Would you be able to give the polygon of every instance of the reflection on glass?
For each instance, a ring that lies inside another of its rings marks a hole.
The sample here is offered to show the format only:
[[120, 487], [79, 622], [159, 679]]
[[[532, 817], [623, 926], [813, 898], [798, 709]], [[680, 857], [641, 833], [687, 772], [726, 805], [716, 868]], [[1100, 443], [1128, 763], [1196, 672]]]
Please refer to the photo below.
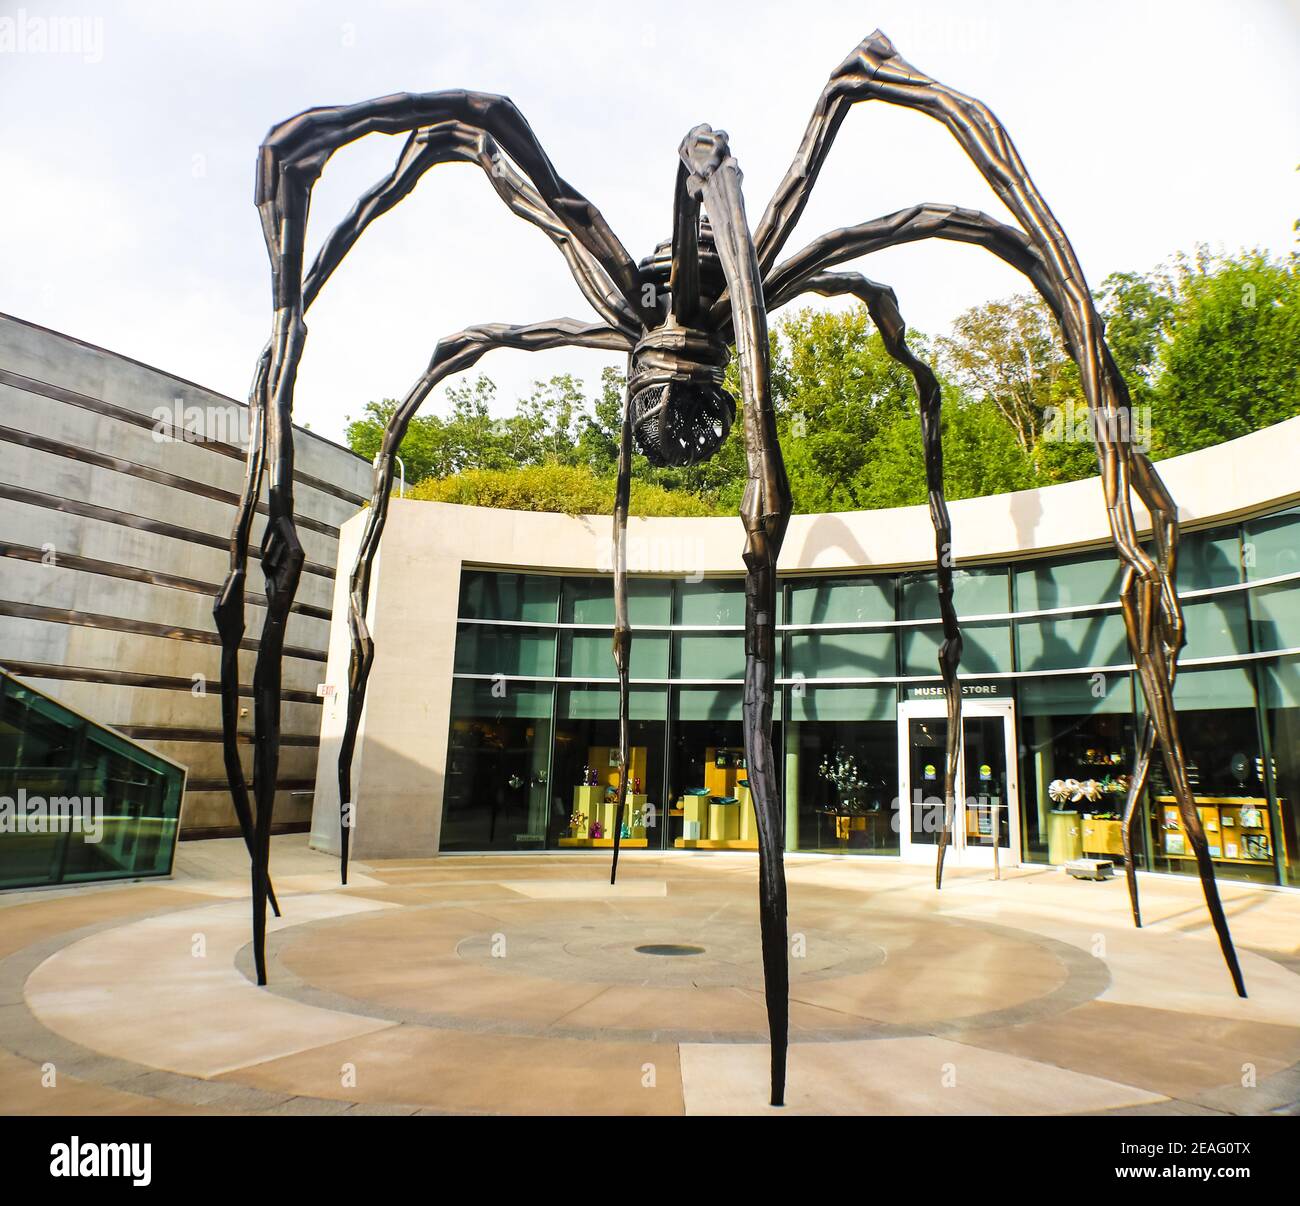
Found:
[[0, 888], [163, 875], [171, 870], [185, 772], [115, 733], [100, 727], [9, 676], [0, 674], [0, 796], [24, 805], [21, 827], [16, 815], [0, 834]]
[[[617, 800], [608, 789], [617, 787], [621, 773], [618, 765], [618, 692], [611, 688], [572, 687], [559, 692], [555, 737], [554, 772], [549, 845], [574, 835], [571, 818], [579, 814], [588, 832], [597, 821], [602, 825], [602, 837], [612, 837], [612, 815], [602, 806]], [[662, 848], [665, 833], [663, 777], [666, 701], [665, 689], [633, 688], [629, 697], [629, 746], [631, 767], [624, 821], [630, 832], [639, 813], [647, 848]], [[598, 792], [578, 790], [591, 787], [591, 772], [596, 772]]]
[[[1087, 812], [1108, 821], [1121, 817], [1134, 753], [1131, 678], [1127, 673], [1078, 677], [1047, 677], [1025, 681], [1019, 686], [1019, 772], [1023, 856], [1030, 862], [1048, 862], [1048, 814], [1053, 811]], [[1116, 850], [1088, 851], [1113, 857]]]
[[1281, 829], [1286, 882], [1293, 886], [1300, 886], [1300, 659], [1289, 658], [1263, 668], [1263, 694], [1273, 763], [1272, 767]]
[[[1217, 877], [1269, 883], [1276, 882], [1274, 828], [1267, 794], [1251, 669], [1238, 667], [1227, 669], [1185, 669], [1179, 674], [1175, 689], [1175, 702], [1189, 779]], [[1153, 869], [1195, 875], [1195, 859], [1161, 758], [1153, 758], [1148, 798]]]
[[552, 692], [551, 687], [461, 680], [453, 687], [452, 714], [444, 791], [440, 848], [445, 851], [542, 849], [547, 843]]
[[1005, 738], [1005, 719], [1000, 716], [968, 716], [963, 719], [963, 732], [965, 841], [968, 846], [992, 846], [995, 842], [1002, 850], [1010, 847], [1010, 827], [1006, 813], [1009, 798]]
[[908, 804], [910, 839], [913, 845], [937, 845], [943, 822], [946, 749], [948, 726], [946, 717], [922, 718], [913, 717], [908, 720], [908, 754], [912, 797]]
[[833, 853], [898, 854], [899, 838], [896, 801], [898, 786], [896, 701], [894, 688], [812, 687], [792, 694], [785, 748], [786, 810], [797, 826], [790, 845], [797, 850]]

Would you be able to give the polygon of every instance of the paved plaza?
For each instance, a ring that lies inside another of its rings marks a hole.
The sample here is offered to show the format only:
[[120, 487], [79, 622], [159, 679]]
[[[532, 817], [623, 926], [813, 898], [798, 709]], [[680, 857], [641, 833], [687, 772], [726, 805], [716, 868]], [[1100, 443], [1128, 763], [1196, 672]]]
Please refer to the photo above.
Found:
[[[268, 989], [253, 984], [245, 854], [239, 841], [182, 843], [174, 880], [0, 896], [0, 1102], [8, 1113], [765, 1113], [768, 1064], [753, 855], [627, 854], [613, 888], [604, 856], [482, 856], [355, 863], [348, 888], [339, 887], [336, 863], [293, 836], [275, 839], [271, 865], [285, 916], [271, 924]], [[1142, 876], [1145, 930], [1132, 929], [1123, 881], [1084, 884], [1048, 868], [1022, 868], [1003, 875], [953, 869], [937, 894], [932, 870], [875, 858], [789, 858], [792, 993], [788, 1113], [1017, 1114], [1124, 1112], [1294, 1113], [1300, 1094], [1300, 893], [1221, 884], [1251, 997], [1235, 998], [1194, 881]]]

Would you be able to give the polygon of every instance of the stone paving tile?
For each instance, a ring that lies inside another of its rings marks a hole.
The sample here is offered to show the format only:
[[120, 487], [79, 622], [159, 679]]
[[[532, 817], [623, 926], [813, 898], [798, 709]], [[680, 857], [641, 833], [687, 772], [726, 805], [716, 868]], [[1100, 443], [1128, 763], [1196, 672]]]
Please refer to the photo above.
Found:
[[[241, 1070], [224, 1078], [278, 1092], [292, 1086], [314, 1095], [370, 1102], [397, 1101], [417, 1107], [460, 1112], [674, 1114], [683, 1111], [676, 1047], [672, 1044], [605, 1042], [520, 1038], [442, 1031], [407, 1025]], [[355, 1067], [355, 1086], [343, 1088], [340, 1073], [344, 1063]], [[647, 1064], [652, 1066], [654, 1086], [647, 1086]]]
[[1300, 1060], [1300, 1028], [1224, 1019], [1095, 1001], [1053, 1018], [1012, 1028], [962, 1033], [961, 1042], [1098, 1075], [1173, 1097], [1188, 1098], [1213, 1088], [1240, 1080], [1245, 1065], [1253, 1065], [1258, 1079], [1266, 1079]]

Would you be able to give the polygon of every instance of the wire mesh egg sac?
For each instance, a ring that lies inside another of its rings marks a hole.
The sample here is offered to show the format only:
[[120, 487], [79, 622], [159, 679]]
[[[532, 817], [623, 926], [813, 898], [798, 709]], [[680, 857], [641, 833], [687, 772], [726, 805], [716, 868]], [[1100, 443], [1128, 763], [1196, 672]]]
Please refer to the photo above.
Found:
[[727, 435], [734, 420], [736, 411], [734, 399], [720, 387], [683, 382], [650, 385], [632, 398], [632, 418], [635, 443], [655, 467], [685, 467], [706, 461], [715, 453]]

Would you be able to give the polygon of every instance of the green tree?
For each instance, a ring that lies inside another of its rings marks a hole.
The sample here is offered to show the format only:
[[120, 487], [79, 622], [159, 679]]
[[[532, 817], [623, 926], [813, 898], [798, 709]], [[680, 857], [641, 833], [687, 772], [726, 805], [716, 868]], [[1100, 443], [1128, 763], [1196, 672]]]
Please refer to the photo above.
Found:
[[1013, 432], [1022, 451], [1031, 454], [1054, 408], [1078, 399], [1077, 378], [1051, 311], [1037, 294], [1022, 294], [972, 307], [956, 318], [952, 335], [938, 339], [937, 346], [945, 374], [974, 399], [990, 402]]
[[1171, 338], [1164, 349], [1154, 395], [1158, 454], [1171, 455], [1188, 452], [1240, 436], [1300, 414], [1300, 280], [1295, 259], [1275, 263], [1261, 250], [1213, 260], [1203, 253], [1193, 263], [1179, 262], [1178, 295], [1170, 320]]

